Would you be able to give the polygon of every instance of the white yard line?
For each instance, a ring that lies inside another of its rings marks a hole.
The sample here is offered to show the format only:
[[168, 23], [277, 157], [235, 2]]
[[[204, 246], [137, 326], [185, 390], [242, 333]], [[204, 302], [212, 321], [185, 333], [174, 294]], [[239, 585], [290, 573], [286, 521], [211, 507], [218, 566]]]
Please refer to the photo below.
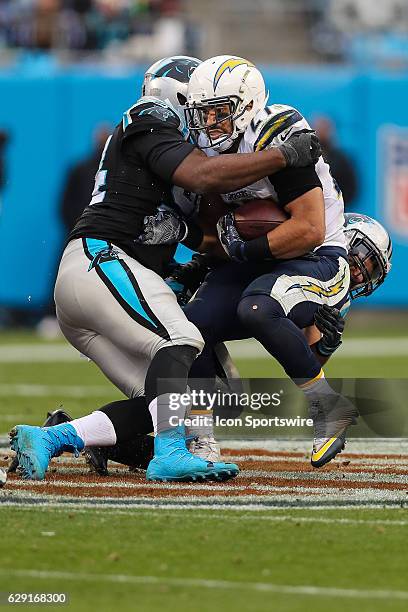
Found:
[[[216, 509], [231, 506], [238, 506], [244, 509], [253, 506], [259, 506], [265, 508], [283, 508], [294, 507], [303, 508], [313, 505], [320, 504], [322, 508], [327, 506], [356, 505], [370, 506], [379, 504], [406, 507], [408, 503], [406, 492], [395, 490], [367, 489], [358, 488], [345, 491], [337, 489], [314, 487], [296, 487], [296, 493], [288, 492], [287, 488], [276, 487], [273, 495], [254, 493], [225, 496], [221, 490], [219, 495], [213, 489], [210, 496], [206, 496], [194, 494], [194, 490], [180, 494], [179, 490], [175, 494], [163, 497], [144, 496], [142, 491], [137, 495], [123, 495], [119, 498], [107, 495], [103, 497], [95, 497], [87, 496], [82, 499], [82, 503], [114, 507], [130, 506], [135, 507], [146, 504], [150, 507], [168, 507], [173, 504], [180, 506], [201, 506]], [[0, 506], [4, 504], [39, 504], [53, 502], [64, 503], [70, 506], [78, 502], [78, 496], [61, 495], [26, 491], [24, 488], [9, 487], [0, 491]]]
[[357, 503], [331, 503], [323, 505], [317, 500], [310, 504], [298, 503], [279, 503], [274, 506], [270, 504], [235, 503], [231, 505], [227, 503], [218, 504], [214, 507], [204, 503], [176, 502], [164, 503], [149, 500], [145, 500], [136, 504], [127, 502], [111, 504], [98, 501], [92, 497], [90, 502], [80, 502], [76, 499], [68, 499], [69, 503], [61, 501], [62, 497], [53, 498], [50, 502], [49, 498], [39, 497], [34, 497], [27, 499], [1, 502], [0, 496], [0, 513], [3, 508], [15, 508], [19, 510], [30, 510], [33, 506], [49, 508], [53, 510], [72, 512], [79, 511], [86, 513], [98, 511], [102, 514], [106, 512], [123, 513], [131, 515], [144, 509], [150, 515], [152, 510], [161, 512], [178, 510], [180, 511], [191, 510], [195, 512], [199, 509], [213, 513], [214, 509], [226, 511], [274, 512], [284, 510], [320, 511], [333, 510], [349, 511], [362, 510], [384, 510], [385, 506], [389, 510], [401, 510], [400, 502], [389, 504], [385, 504], [381, 502]]
[[[290, 486], [277, 484], [273, 485], [255, 483], [249, 486], [236, 484], [232, 485], [224, 485], [220, 484], [213, 488], [210, 484], [200, 484], [190, 483], [187, 485], [176, 483], [154, 483], [104, 482], [100, 483], [96, 482], [56, 481], [28, 481], [19, 480], [7, 482], [7, 490], [21, 490], [28, 488], [45, 489], [43, 493], [47, 494], [47, 489], [51, 487], [66, 489], [82, 490], [95, 489], [106, 489], [123, 490], [134, 489], [139, 490], [142, 496], [146, 490], [154, 489], [159, 493], [166, 491], [174, 491], [176, 497], [190, 497], [192, 492], [206, 491], [219, 498], [223, 492], [236, 493], [244, 492], [251, 488], [255, 491], [269, 493], [278, 492], [290, 495], [293, 497], [293, 493], [289, 493]], [[315, 487], [300, 485], [294, 482], [292, 489], [303, 493], [330, 494], [335, 495], [339, 489], [332, 487]], [[363, 490], [372, 490], [368, 488]], [[232, 494], [227, 497], [233, 497]]]
[[[39, 397], [62, 396], [76, 398], [88, 397], [93, 396], [103, 397], [107, 395], [118, 395], [120, 392], [112, 386], [106, 385], [90, 386], [92, 385], [79, 385], [73, 384], [69, 386], [37, 384], [6, 384], [0, 383], [0, 396]], [[3, 419], [3, 415], [0, 415]]]
[[[80, 355], [71, 345], [59, 343], [55, 344], [33, 343], [35, 344], [6, 344], [0, 345], [0, 362], [6, 363], [29, 362], [74, 362], [80, 360]], [[365, 357], [379, 357], [408, 356], [408, 337], [396, 338], [381, 337], [377, 338], [353, 338], [346, 340], [336, 353], [336, 358]], [[268, 358], [268, 354], [260, 344], [253, 340], [245, 340], [227, 343], [229, 349], [233, 358]]]
[[408, 591], [384, 590], [346, 589], [332, 587], [320, 587], [309, 585], [283, 585], [260, 582], [243, 582], [222, 580], [191, 578], [186, 577], [178, 578], [173, 578], [162, 576], [148, 576], [117, 574], [94, 574], [74, 572], [6, 569], [0, 569], [0, 575], [18, 578], [31, 578], [49, 580], [66, 580], [82, 582], [112, 583], [134, 585], [164, 585], [177, 587], [200, 588], [215, 590], [247, 590], [257, 592], [274, 593], [299, 596], [304, 595], [318, 597], [338, 597], [350, 599], [377, 599], [408, 600]]
[[[69, 362], [73, 361], [80, 362], [80, 353], [68, 344], [55, 344], [49, 345], [42, 343], [36, 344], [6, 344], [0, 345], [0, 363], [39, 362]], [[87, 363], [86, 359], [81, 362]]]
[[[345, 340], [342, 346], [336, 352], [336, 359], [342, 358], [359, 357], [370, 357], [375, 358], [379, 357], [408, 356], [408, 337], [396, 338], [380, 337], [378, 338], [354, 338]], [[242, 359], [259, 358], [266, 358], [270, 356], [267, 352], [260, 344], [253, 340], [245, 340], [243, 341], [228, 342], [227, 345], [232, 358]]]
[[[350, 438], [347, 448], [334, 463], [334, 465], [341, 464], [342, 461], [348, 460], [352, 462], [368, 461], [372, 464], [378, 460], [380, 462], [389, 461], [391, 465], [395, 461], [400, 461], [404, 462], [408, 461], [408, 439], [404, 438]], [[273, 452], [298, 453], [305, 454], [301, 457], [290, 457], [288, 454], [281, 457], [271, 457], [263, 456], [267, 460], [276, 461], [283, 461], [287, 460], [294, 461], [307, 461], [310, 454], [311, 444], [309, 439], [294, 439], [279, 438], [266, 440], [264, 439], [248, 440], [224, 439], [221, 439], [221, 448], [236, 450], [240, 451], [258, 449]], [[0, 447], [9, 447], [9, 439], [7, 435], [0, 436]], [[383, 458], [375, 459], [364, 455], [381, 454], [385, 455]], [[361, 457], [350, 457], [347, 452], [348, 451], [353, 454], [359, 454]], [[402, 458], [397, 455], [406, 455]]]
[[[270, 514], [260, 514], [266, 510], [256, 505], [251, 511], [251, 514], [247, 513], [237, 516], [233, 516], [237, 511], [241, 511], [239, 507], [234, 506], [227, 508], [233, 512], [226, 514], [215, 514], [209, 507], [206, 512], [194, 513], [194, 517], [198, 520], [206, 520], [247, 521], [255, 521], [262, 520], [271, 522], [320, 523], [326, 524], [382, 526], [408, 526], [408, 520], [378, 519], [360, 519], [338, 518], [330, 518], [315, 516], [308, 517], [295, 515], [275, 515], [276, 509], [273, 509]], [[152, 509], [146, 510], [138, 507], [131, 510], [109, 507], [105, 507], [101, 510], [99, 505], [93, 506], [92, 515], [96, 514], [103, 517], [107, 513], [111, 515], [136, 516], [146, 516], [150, 518]], [[89, 510], [88, 505], [82, 505], [79, 501], [78, 504], [69, 506], [62, 504], [44, 504], [52, 507], [54, 512], [61, 513], [70, 512], [74, 509], [77, 513], [88, 514]], [[174, 510], [183, 511], [186, 509], [178, 506], [170, 510], [168, 506], [161, 508], [156, 508], [162, 515], [174, 516]], [[19, 507], [18, 510], [31, 511], [30, 507]], [[317, 507], [303, 509], [303, 511], [316, 510], [322, 509]], [[363, 506], [359, 507], [355, 506], [352, 508], [348, 507], [347, 510], [355, 510], [356, 508], [367, 509]], [[321, 511], [327, 511], [326, 507]], [[335, 510], [339, 509], [336, 505]]]

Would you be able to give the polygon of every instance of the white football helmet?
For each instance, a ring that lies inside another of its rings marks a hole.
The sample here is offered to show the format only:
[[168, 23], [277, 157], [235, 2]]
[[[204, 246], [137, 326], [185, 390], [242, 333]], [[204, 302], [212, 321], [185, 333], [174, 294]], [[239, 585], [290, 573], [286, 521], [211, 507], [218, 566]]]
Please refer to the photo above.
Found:
[[183, 115], [181, 107], [185, 105], [187, 97], [187, 89], [188, 83], [193, 72], [201, 62], [199, 59], [187, 56], [173, 56], [159, 60], [149, 67], [145, 73], [142, 88], [142, 96], [156, 97], [165, 102], [168, 102], [178, 113]]
[[344, 231], [348, 246], [348, 253], [350, 265], [359, 269], [363, 276], [364, 281], [358, 284], [350, 284], [350, 294], [352, 299], [363, 296], [368, 296], [383, 283], [391, 268], [392, 248], [391, 239], [387, 231], [381, 224], [371, 217], [357, 213], [346, 213]]
[[267, 99], [264, 80], [258, 69], [248, 60], [233, 55], [224, 55], [211, 58], [201, 63], [193, 73], [188, 86], [186, 112], [186, 121], [193, 141], [201, 148], [212, 148], [220, 152], [228, 150], [240, 134], [244, 132], [253, 118], [265, 105]]

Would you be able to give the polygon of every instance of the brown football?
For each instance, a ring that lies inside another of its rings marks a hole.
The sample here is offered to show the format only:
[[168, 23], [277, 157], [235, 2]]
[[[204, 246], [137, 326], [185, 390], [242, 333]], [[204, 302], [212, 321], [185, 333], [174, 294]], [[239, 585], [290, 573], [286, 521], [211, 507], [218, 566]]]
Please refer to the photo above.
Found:
[[246, 202], [234, 211], [235, 225], [241, 237], [245, 240], [250, 240], [265, 235], [270, 231], [274, 229], [290, 217], [273, 199], [256, 199]]

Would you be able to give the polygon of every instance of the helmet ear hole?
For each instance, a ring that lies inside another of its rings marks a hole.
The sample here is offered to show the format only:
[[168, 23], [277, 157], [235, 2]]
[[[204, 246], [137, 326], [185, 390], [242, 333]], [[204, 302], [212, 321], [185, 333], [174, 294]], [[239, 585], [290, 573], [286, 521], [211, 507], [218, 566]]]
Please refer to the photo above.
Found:
[[179, 103], [181, 106], [185, 106], [187, 102], [187, 97], [182, 94], [179, 91], [177, 94], [177, 98]]

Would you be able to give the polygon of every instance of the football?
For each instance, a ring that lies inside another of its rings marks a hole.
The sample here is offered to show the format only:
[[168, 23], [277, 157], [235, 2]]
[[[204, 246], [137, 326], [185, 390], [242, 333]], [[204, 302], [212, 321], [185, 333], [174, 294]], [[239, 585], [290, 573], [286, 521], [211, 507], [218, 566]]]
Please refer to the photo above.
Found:
[[290, 217], [273, 199], [256, 199], [247, 202], [234, 211], [235, 225], [241, 237], [245, 240], [253, 239], [266, 234], [277, 227]]

